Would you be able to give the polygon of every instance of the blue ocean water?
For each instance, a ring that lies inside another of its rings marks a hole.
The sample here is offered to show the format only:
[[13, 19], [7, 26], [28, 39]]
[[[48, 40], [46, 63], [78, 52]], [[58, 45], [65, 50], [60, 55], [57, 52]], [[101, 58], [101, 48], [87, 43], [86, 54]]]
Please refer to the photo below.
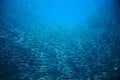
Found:
[[101, 1], [95, 0], [27, 0], [29, 1], [23, 0], [0, 0], [0, 80], [120, 80], [120, 21], [120, 0], [99, 0]]

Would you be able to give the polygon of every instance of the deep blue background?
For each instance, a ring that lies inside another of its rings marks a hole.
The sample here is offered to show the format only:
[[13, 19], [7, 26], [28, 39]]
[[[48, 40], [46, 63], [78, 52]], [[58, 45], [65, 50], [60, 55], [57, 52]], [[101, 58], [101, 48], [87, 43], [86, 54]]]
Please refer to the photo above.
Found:
[[27, 0], [29, 1], [23, 0], [0, 0], [0, 80], [119, 80], [120, 78], [120, 5], [120, 0], [99, 0], [101, 1], [95, 0]]

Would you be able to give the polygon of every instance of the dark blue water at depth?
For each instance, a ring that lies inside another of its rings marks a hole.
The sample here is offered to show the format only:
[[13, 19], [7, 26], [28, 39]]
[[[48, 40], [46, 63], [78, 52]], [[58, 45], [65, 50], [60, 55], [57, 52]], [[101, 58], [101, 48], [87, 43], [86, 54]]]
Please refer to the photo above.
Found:
[[0, 0], [0, 80], [120, 80], [120, 0], [99, 0], [101, 1], [95, 0], [27, 0]]

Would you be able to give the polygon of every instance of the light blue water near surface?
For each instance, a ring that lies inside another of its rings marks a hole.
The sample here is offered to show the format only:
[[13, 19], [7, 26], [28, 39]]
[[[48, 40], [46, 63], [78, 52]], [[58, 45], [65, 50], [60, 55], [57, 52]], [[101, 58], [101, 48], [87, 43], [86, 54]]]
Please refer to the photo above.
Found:
[[105, 1], [103, 0], [97, 1], [99, 0], [85, 0], [87, 1], [81, 0], [33, 0], [35, 1], [31, 0], [27, 1], [23, 0], [19, 1], [13, 0], [9, 0], [11, 1], [5, 1], [5, 6], [7, 9], [8, 14], [10, 14], [12, 16], [16, 17], [16, 19], [20, 19], [22, 21], [28, 23], [41, 24], [52, 25], [57, 24], [74, 25], [74, 26], [84, 23], [90, 16], [94, 15], [94, 14], [100, 7], [104, 7], [104, 5]]

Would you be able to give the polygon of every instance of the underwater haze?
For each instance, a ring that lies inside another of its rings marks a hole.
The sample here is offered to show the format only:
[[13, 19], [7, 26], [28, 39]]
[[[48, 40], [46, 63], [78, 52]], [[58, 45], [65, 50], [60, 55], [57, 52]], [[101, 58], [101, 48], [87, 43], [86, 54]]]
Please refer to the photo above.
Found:
[[120, 0], [0, 0], [0, 80], [120, 80]]

